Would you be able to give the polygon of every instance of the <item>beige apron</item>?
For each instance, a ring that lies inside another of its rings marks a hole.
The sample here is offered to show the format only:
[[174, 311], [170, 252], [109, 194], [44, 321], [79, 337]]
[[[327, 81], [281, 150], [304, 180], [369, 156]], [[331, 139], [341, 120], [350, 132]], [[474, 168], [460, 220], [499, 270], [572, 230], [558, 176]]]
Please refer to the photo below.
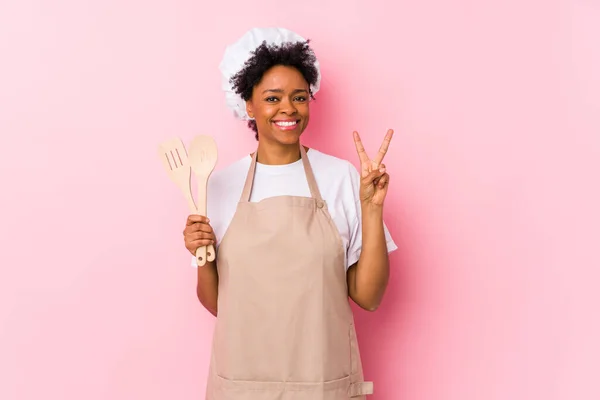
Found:
[[206, 396], [207, 400], [361, 400], [373, 392], [373, 383], [363, 381], [363, 373], [352, 312], [349, 304], [345, 264], [345, 250], [339, 233], [320, 194], [304, 148], [300, 146], [301, 157], [312, 197], [280, 196], [249, 202], [256, 165], [256, 151], [253, 156], [241, 198], [231, 223], [221, 242], [217, 256], [219, 280], [218, 295], [218, 315], [215, 328]]

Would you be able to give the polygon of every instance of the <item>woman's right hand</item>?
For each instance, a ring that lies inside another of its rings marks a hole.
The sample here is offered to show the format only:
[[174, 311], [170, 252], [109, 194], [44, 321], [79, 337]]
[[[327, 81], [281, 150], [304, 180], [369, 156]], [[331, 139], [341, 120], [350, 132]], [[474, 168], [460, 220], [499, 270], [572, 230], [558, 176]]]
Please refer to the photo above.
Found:
[[193, 214], [188, 216], [185, 228], [183, 232], [184, 238], [185, 246], [191, 254], [195, 256], [196, 250], [200, 247], [216, 243], [216, 237], [207, 217], [201, 215]]

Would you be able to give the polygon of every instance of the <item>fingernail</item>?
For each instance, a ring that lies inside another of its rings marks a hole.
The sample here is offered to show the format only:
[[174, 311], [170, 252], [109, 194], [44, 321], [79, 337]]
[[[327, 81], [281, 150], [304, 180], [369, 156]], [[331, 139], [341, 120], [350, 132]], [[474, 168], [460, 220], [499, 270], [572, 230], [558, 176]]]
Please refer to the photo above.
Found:
[[379, 172], [383, 173], [387, 170], [386, 169], [382, 167], [382, 168], [379, 169]]

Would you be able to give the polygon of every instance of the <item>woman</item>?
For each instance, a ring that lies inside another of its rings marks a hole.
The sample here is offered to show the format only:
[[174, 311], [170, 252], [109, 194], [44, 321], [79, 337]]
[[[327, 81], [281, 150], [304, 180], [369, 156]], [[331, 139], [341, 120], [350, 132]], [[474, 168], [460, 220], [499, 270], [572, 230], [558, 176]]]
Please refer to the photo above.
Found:
[[375, 310], [381, 302], [388, 280], [389, 268], [388, 253], [397, 249], [383, 221], [383, 206], [390, 178], [382, 162], [393, 132], [388, 131], [377, 157], [369, 159], [356, 132], [354, 138], [361, 165], [361, 174], [349, 162], [300, 145], [300, 136], [309, 123], [309, 101], [319, 89], [320, 75], [319, 65], [306, 40], [289, 30], [272, 28], [252, 30], [227, 49], [221, 67], [229, 105], [241, 119], [247, 120], [258, 141], [257, 151], [212, 174], [208, 189], [208, 216], [189, 215], [184, 232], [185, 246], [194, 255], [197, 247], [214, 243], [217, 249], [216, 261], [198, 268], [198, 297], [203, 306], [217, 317], [207, 387], [207, 400], [325, 400], [362, 399], [372, 392], [372, 383], [364, 381], [353, 318], [348, 297], [365, 310]]

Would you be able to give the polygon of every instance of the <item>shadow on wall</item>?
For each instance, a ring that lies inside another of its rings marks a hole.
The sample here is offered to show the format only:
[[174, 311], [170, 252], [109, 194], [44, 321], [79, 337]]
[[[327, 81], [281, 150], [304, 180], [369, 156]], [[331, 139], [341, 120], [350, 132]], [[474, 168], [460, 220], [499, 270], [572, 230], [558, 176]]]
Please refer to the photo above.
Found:
[[[376, 312], [365, 311], [352, 303], [365, 377], [365, 380], [374, 382], [374, 394], [371, 398], [380, 400], [400, 398], [400, 394], [407, 390], [403, 383], [405, 375], [403, 371], [410, 368], [407, 364], [407, 360], [403, 355], [409, 342], [411, 310], [409, 307], [412, 288], [410, 276], [412, 272], [407, 250], [401, 241], [399, 229], [389, 228], [398, 246], [397, 250], [390, 255], [390, 281], [382, 303]], [[399, 226], [399, 216], [387, 212], [386, 224], [391, 227]], [[389, 204], [396, 204], [400, 200], [396, 198], [390, 198]]]

